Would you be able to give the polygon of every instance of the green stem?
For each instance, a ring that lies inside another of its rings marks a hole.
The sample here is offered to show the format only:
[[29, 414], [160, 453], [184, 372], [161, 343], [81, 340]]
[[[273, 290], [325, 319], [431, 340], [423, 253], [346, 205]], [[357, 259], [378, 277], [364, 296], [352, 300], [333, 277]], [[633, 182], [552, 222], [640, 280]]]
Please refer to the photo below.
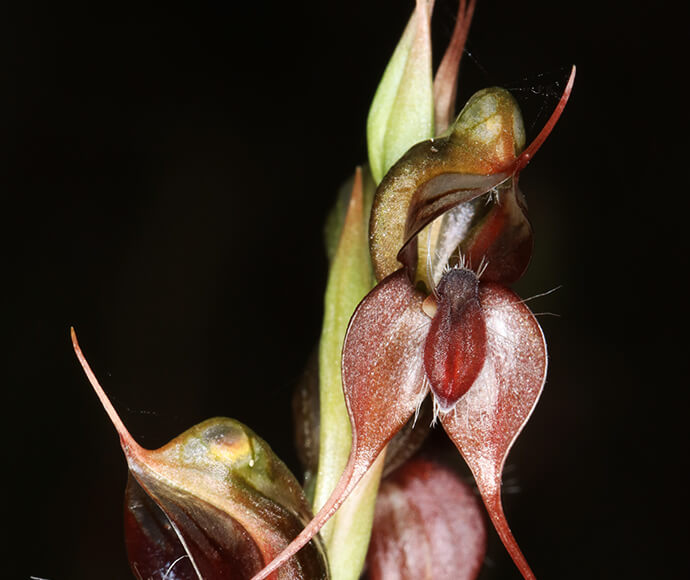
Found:
[[[368, 249], [368, 218], [374, 186], [370, 178], [366, 179], [367, 188], [362, 185], [362, 175], [359, 169], [355, 176], [352, 192], [336, 250], [331, 265], [325, 299], [324, 321], [319, 349], [320, 420], [319, 461], [313, 505], [315, 514], [330, 497], [345, 468], [351, 447], [351, 427], [343, 394], [341, 376], [341, 359], [343, 342], [350, 318], [358, 304], [375, 284]], [[381, 473], [382, 457], [377, 465], [360, 483], [353, 494], [321, 531], [330, 562], [332, 580], [356, 580], [361, 573], [366, 555], [372, 526], [374, 505]]]

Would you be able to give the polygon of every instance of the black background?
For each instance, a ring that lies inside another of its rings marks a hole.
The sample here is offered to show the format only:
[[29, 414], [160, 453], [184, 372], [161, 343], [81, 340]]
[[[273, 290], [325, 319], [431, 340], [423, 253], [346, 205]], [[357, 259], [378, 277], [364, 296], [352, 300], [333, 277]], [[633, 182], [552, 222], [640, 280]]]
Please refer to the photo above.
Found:
[[[326, 268], [320, 228], [338, 186], [365, 157], [364, 123], [374, 90], [413, 3], [357, 0], [345, 3], [191, 3], [187, 6], [126, 4], [16, 3], [0, 24], [2, 43], [2, 186], [5, 262], [3, 418], [3, 525], [10, 548], [2, 563], [4, 578], [130, 578], [122, 539], [121, 506], [126, 470], [115, 434], [72, 355], [67, 329], [74, 324], [86, 354], [130, 430], [144, 447], [155, 448], [207, 416], [228, 415], [243, 421], [268, 440], [293, 469], [298, 470], [291, 438], [290, 392], [319, 333]], [[538, 129], [540, 106], [554, 106], [554, 79], [575, 62], [579, 70], [572, 98], [557, 128], [521, 178], [536, 235], [533, 262], [517, 291], [528, 297], [561, 285], [561, 290], [530, 303], [534, 311], [560, 314], [540, 317], [550, 346], [550, 372], [543, 398], [508, 461], [506, 505], [510, 523], [538, 577], [559, 579], [681, 577], [688, 568], [684, 531], [687, 375], [686, 301], [687, 91], [680, 88], [686, 74], [684, 40], [672, 30], [680, 18], [661, 3], [625, 2], [603, 4], [480, 0], [463, 64], [459, 101], [486, 85], [508, 85], [525, 105], [527, 127]], [[484, 578], [519, 577], [494, 535]], [[439, 0], [434, 20], [438, 56], [453, 27], [454, 4]]]

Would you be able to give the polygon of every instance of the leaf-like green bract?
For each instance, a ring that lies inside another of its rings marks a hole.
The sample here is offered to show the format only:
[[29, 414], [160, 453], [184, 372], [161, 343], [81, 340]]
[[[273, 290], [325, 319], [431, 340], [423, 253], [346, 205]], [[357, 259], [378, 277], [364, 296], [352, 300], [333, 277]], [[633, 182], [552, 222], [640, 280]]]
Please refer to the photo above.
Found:
[[[130, 472], [125, 508], [126, 538], [132, 569], [139, 579], [168, 578], [207, 580], [247, 580], [283, 550], [311, 518], [310, 509], [298, 482], [265, 442], [241, 423], [227, 418], [209, 419], [192, 428], [157, 450], [144, 450], [132, 439], [85, 360], [72, 331], [74, 349], [92, 385], [118, 432]], [[276, 580], [328, 579], [328, 566], [319, 540], [315, 539], [305, 550], [277, 573]]]
[[415, 10], [391, 58], [378, 87], [370, 109], [367, 121], [367, 137], [370, 168], [375, 181], [379, 183], [388, 170], [407, 149], [415, 143], [434, 135], [434, 103], [431, 54], [430, 15], [433, 3], [426, 0], [417, 0]]
[[376, 512], [370, 548], [367, 558], [369, 580], [471, 580], [477, 577], [483, 561], [486, 548], [486, 529], [480, 504], [469, 486], [460, 479], [458, 475], [446, 467], [426, 459], [416, 458], [407, 463], [382, 483], [376, 507]]

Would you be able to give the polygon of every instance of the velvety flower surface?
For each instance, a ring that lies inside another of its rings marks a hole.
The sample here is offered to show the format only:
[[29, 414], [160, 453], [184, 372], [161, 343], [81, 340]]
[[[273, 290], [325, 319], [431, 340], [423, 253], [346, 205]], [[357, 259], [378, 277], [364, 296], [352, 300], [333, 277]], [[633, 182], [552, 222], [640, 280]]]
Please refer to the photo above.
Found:
[[480, 504], [470, 487], [452, 470], [428, 459], [416, 458], [408, 462], [383, 482], [380, 489], [367, 562], [367, 580], [470, 580], [475, 579], [483, 563], [486, 546], [486, 528]]
[[[343, 389], [352, 428], [352, 446], [346, 469], [327, 503], [286, 551], [254, 578], [259, 580], [277, 569], [318, 532], [350, 494], [390, 440], [413, 415], [426, 395], [431, 392], [440, 422], [471, 469], [490, 516], [506, 548], [525, 578], [534, 577], [504, 517], [500, 493], [502, 469], [510, 448], [529, 417], [541, 393], [546, 376], [547, 358], [545, 341], [536, 319], [522, 300], [504, 285], [523, 272], [532, 253], [523, 251], [525, 227], [512, 225], [526, 222], [524, 207], [518, 202], [515, 220], [478, 219], [473, 228], [449, 226], [434, 242], [429, 238], [426, 255], [420, 261], [417, 240], [422, 229], [437, 219], [482, 197], [504, 214], [510, 214], [503, 193], [516, 202], [518, 174], [551, 130], [567, 101], [574, 78], [574, 69], [562, 98], [547, 125], [528, 148], [520, 154], [520, 128], [509, 97], [500, 88], [474, 96], [454, 125], [460, 128], [441, 144], [433, 140], [414, 146], [389, 172], [377, 190], [371, 224], [372, 258], [378, 276], [386, 277], [363, 299], [351, 319], [343, 347], [342, 370]], [[462, 253], [463, 244], [474, 236], [487, 240], [479, 271], [469, 268]], [[458, 262], [436, 270], [438, 240], [448, 238]], [[427, 264], [424, 292], [415, 283], [419, 262]], [[466, 173], [472, 162], [486, 170], [499, 169], [499, 173], [480, 174]], [[496, 262], [487, 281], [481, 277]]]

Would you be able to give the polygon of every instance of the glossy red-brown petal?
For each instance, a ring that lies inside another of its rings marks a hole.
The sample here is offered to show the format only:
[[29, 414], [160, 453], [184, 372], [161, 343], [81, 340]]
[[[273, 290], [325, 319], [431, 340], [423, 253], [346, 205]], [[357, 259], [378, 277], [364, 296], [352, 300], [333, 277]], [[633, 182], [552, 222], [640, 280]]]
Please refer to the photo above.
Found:
[[428, 460], [418, 458], [410, 461], [382, 483], [377, 501], [372, 538], [367, 559], [369, 580], [471, 580], [476, 578], [482, 565], [486, 547], [486, 527], [479, 502], [468, 485], [463, 482], [458, 475], [446, 467]]
[[453, 268], [444, 274], [436, 290], [437, 298], [437, 309], [430, 326], [424, 349], [424, 365], [430, 388], [438, 407], [443, 411], [451, 409], [473, 384], [484, 365], [486, 353], [486, 328], [484, 316], [479, 298], [479, 280], [474, 272], [464, 268]]
[[517, 175], [499, 187], [494, 201], [487, 212], [471, 227], [464, 239], [459, 240], [460, 251], [469, 263], [475, 265], [485, 264], [482, 274], [482, 280], [488, 282], [496, 282], [509, 285], [521, 278], [530, 263], [533, 245], [533, 231], [527, 215], [523, 197], [517, 186]]
[[[517, 176], [499, 185], [494, 191], [491, 198], [483, 197], [451, 208], [422, 231], [422, 237], [410, 239], [400, 258], [406, 265], [413, 262], [416, 254], [422, 254], [421, 249], [429, 252], [423, 272], [417, 272], [417, 277], [432, 285], [438, 283], [447, 265], [456, 265], [463, 260], [468, 266], [482, 271], [482, 280], [502, 283], [508, 285], [519, 279], [529, 265], [533, 244], [533, 234], [531, 225], [528, 219], [524, 199], [517, 186]], [[415, 250], [418, 243], [430, 245]]]
[[133, 573], [138, 580], [146, 580], [159, 577], [174, 580], [198, 580], [198, 575], [186, 550], [168, 517], [143, 490], [130, 473], [125, 494], [124, 531], [128, 557]]
[[[238, 580], [250, 578], [253, 573], [261, 568], [264, 562], [261, 552], [247, 531], [232, 517], [198, 498], [187, 494], [172, 493], [169, 487], [153, 484], [153, 491], [143, 489], [136, 479], [130, 473], [125, 496], [125, 537], [130, 564], [136, 577], [145, 580], [160, 578], [171, 580]], [[160, 501], [163, 509], [155, 502]]]
[[430, 397], [425, 397], [419, 409], [415, 412], [415, 416], [410, 418], [403, 428], [396, 434], [386, 446], [385, 455], [385, 463], [382, 475], [383, 480], [404, 464], [417, 453], [425, 442], [432, 429], [433, 417], [433, 404]]
[[427, 392], [424, 376], [422, 351], [430, 320], [421, 308], [425, 296], [413, 288], [404, 270], [399, 270], [375, 287], [359, 305], [352, 317], [344, 343], [342, 365], [343, 390], [352, 427], [352, 447], [346, 467], [330, 498], [298, 537], [252, 580], [261, 580], [277, 569], [302, 548], [325, 524], [339, 508], [371, 466], [390, 439], [405, 425]]
[[[314, 477], [316, 473], [319, 445], [319, 431], [320, 417], [319, 412], [318, 359], [315, 352], [310, 357], [293, 394], [293, 421], [297, 454], [305, 472], [304, 487], [307, 498], [311, 498], [313, 494]], [[433, 411], [431, 399], [426, 397], [420, 408], [417, 415], [409, 420], [405, 425], [391, 440], [386, 447], [385, 464], [382, 477], [384, 478], [402, 465], [418, 451], [430, 433], [433, 420]]]
[[404, 235], [403, 247], [427, 225], [435, 219], [455, 207], [473, 200], [493, 190], [508, 180], [512, 175], [508, 172], [501, 172], [490, 175], [483, 175], [452, 173], [446, 173], [430, 180], [418, 188], [409, 205]]
[[500, 494], [502, 470], [510, 448], [530, 416], [542, 391], [546, 375], [547, 359], [545, 340], [537, 321], [518, 296], [508, 289], [497, 284], [487, 283], [480, 286], [480, 299], [485, 317], [487, 330], [487, 351], [485, 364], [475, 383], [450, 412], [440, 415], [441, 423], [465, 459], [473, 474], [492, 521], [507, 550], [525, 578], [535, 578], [508, 526], [502, 507]]
[[[437, 218], [459, 206], [469, 206], [471, 202], [495, 189], [511, 177], [509, 173], [499, 173], [487, 176], [470, 174], [446, 173], [431, 180], [418, 189], [410, 204], [401, 248], [396, 259], [407, 267], [408, 271], [416, 273], [419, 259], [417, 244], [417, 237], [421, 230]], [[452, 230], [444, 230], [439, 236], [445, 238], [446, 245], [454, 245], [451, 252], [455, 251], [468, 232], [467, 227], [462, 227]], [[432, 271], [437, 270], [437, 250], [435, 246], [425, 266], [432, 265]], [[464, 226], [471, 224], [477, 208], [473, 206], [471, 210], [472, 216], [467, 216]], [[424, 280], [433, 272], [425, 272], [417, 276]], [[433, 285], [432, 280], [427, 280], [428, 287]]]

